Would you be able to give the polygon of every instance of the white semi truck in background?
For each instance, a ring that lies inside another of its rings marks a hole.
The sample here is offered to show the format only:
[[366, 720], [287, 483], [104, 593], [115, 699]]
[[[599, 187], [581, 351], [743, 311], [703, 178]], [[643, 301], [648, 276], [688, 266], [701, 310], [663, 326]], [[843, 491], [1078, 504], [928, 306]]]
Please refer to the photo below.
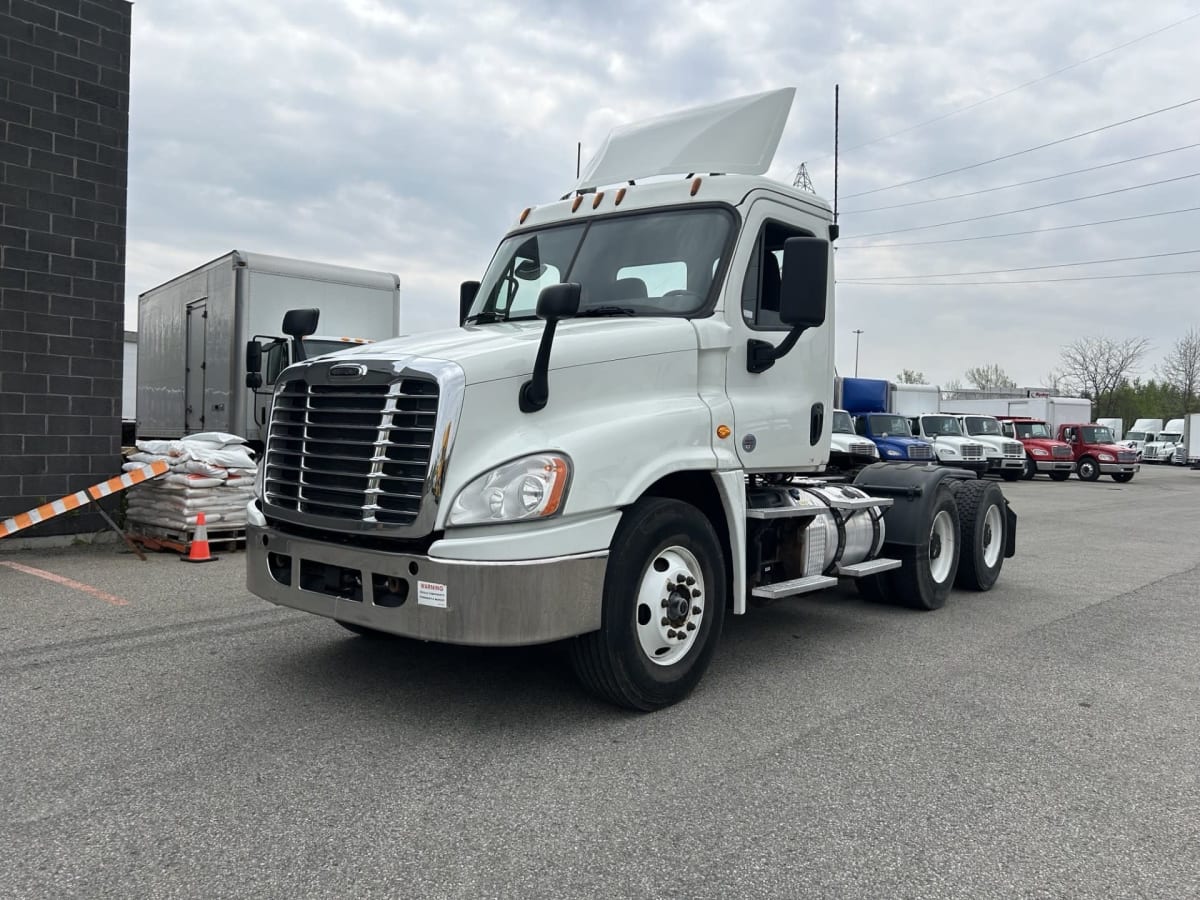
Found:
[[814, 195], [766, 178], [795, 90], [785, 88], [615, 130], [577, 183], [561, 200], [525, 210], [501, 242], [481, 281], [462, 285], [460, 328], [388, 341], [293, 365], [277, 379], [258, 496], [247, 513], [247, 584], [270, 602], [332, 618], [359, 635], [393, 634], [459, 644], [512, 645], [565, 641], [575, 672], [590, 690], [616, 704], [647, 711], [678, 701], [694, 687], [714, 653], [727, 614], [854, 580], [869, 598], [927, 609], [942, 607], [953, 585], [986, 591], [1015, 550], [1016, 518], [997, 484], [954, 469], [912, 463], [868, 465], [850, 485], [818, 479], [829, 458], [834, 376], [833, 242], [838, 233], [828, 204]]
[[[257, 444], [265, 438], [267, 415], [276, 378], [301, 352], [311, 356], [400, 335], [401, 316], [398, 275], [255, 253], [233, 251], [139, 295], [136, 353], [136, 437], [172, 439], [203, 431], [231, 432]], [[322, 336], [307, 336], [302, 350], [280, 334], [280, 324], [288, 309], [319, 308]]]

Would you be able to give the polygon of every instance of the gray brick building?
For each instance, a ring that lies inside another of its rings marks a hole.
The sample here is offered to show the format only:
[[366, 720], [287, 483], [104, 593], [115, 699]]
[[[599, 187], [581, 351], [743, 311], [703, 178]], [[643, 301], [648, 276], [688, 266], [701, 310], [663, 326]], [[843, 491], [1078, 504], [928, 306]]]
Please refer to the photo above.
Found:
[[[0, 0], [0, 269], [0, 519], [80, 489], [119, 472], [124, 303], [129, 69], [131, 4], [122, 0]], [[60, 517], [28, 533], [38, 535], [98, 530], [104, 526], [94, 512]]]

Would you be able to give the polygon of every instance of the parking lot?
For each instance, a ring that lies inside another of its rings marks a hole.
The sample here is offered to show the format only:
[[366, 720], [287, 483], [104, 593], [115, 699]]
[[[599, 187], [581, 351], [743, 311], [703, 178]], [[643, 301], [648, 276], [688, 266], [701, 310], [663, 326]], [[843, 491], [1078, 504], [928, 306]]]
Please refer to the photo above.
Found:
[[511, 897], [826, 897], [1199, 896], [1200, 877], [1200, 471], [1145, 467], [1130, 484], [1035, 481], [1003, 485], [1020, 517], [1017, 552], [991, 594], [955, 593], [944, 610], [925, 614], [867, 603], [851, 588], [788, 601], [730, 620], [713, 666], [688, 702], [652, 715], [634, 715], [593, 701], [576, 686], [556, 648], [486, 650], [357, 638], [328, 621], [267, 605], [244, 590], [243, 553], [195, 567], [161, 554], [142, 562], [113, 546], [0, 553], [0, 763], [6, 773], [0, 798], [0, 895], [16, 897], [348, 896]]

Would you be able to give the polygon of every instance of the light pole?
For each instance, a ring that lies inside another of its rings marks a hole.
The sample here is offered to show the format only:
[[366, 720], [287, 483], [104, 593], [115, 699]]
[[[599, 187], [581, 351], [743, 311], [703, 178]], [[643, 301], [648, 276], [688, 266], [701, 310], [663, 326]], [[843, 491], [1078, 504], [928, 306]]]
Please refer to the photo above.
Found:
[[863, 332], [863, 329], [857, 329], [852, 332], [856, 335], [855, 369], [855, 377], [858, 378], [859, 358], [859, 349], [860, 337]]

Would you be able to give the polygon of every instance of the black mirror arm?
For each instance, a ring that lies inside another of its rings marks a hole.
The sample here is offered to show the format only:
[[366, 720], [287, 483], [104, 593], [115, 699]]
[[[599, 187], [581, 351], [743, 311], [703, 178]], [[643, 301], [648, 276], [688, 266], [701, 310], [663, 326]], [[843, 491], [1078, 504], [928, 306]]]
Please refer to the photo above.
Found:
[[527, 413], [537, 412], [546, 406], [549, 394], [548, 381], [548, 372], [551, 349], [558, 319], [547, 319], [539, 346], [531, 379], [523, 384], [519, 393], [519, 407], [522, 412]]
[[793, 327], [778, 347], [764, 340], [750, 339], [747, 344], [747, 370], [752, 373], [762, 373], [772, 367], [776, 361], [786, 355], [793, 347], [808, 326], [798, 325]]

